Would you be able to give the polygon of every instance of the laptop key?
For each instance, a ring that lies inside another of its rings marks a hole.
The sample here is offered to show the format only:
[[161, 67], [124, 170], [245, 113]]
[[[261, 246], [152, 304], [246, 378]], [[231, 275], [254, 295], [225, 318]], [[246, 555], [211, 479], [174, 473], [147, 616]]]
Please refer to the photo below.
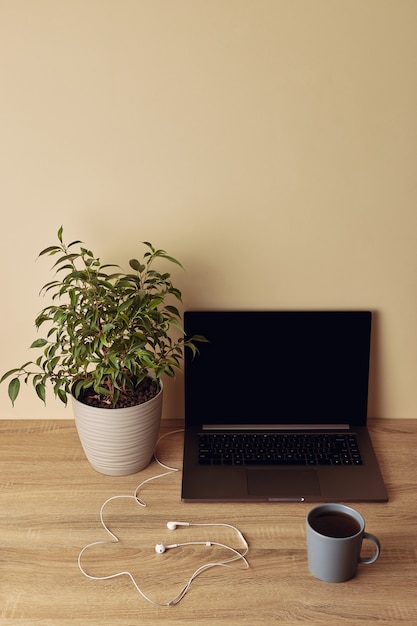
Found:
[[296, 466], [306, 465], [306, 461], [303, 459], [299, 459], [294, 458], [290, 459], [285, 459], [281, 461], [280, 461], [275, 462], [279, 465]]
[[251, 459], [245, 460], [245, 465], [275, 465], [286, 466], [305, 465], [307, 461], [300, 459], [276, 459], [260, 458], [255, 459]]

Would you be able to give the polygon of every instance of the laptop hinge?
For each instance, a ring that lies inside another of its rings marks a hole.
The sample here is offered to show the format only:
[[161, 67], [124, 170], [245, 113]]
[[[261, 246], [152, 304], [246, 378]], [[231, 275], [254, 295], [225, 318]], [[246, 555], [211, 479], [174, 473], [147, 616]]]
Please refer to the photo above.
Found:
[[347, 424], [296, 424], [298, 425], [290, 424], [226, 424], [212, 424], [208, 425], [203, 425], [202, 430], [212, 431], [210, 430], [235, 431], [239, 430], [252, 431], [257, 431], [255, 430], [264, 431], [266, 430], [271, 431], [289, 431], [300, 430], [304, 431], [309, 430], [349, 430], [350, 426]]

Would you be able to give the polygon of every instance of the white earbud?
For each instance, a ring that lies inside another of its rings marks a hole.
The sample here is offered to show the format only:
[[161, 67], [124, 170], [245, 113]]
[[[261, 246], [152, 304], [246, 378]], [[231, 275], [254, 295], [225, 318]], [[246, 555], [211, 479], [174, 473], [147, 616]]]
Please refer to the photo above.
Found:
[[[216, 545], [211, 542], [207, 541], [203, 541], [199, 542], [189, 542], [178, 544], [172, 544], [165, 546], [162, 542], [158, 542], [155, 546], [155, 551], [159, 554], [163, 554], [166, 550], [179, 547], [191, 545], [203, 545], [209, 547], [213, 545]], [[219, 545], [221, 544], [216, 544]]]
[[158, 554], [162, 554], [167, 550], [169, 549], [178, 547], [178, 544], [173, 544], [165, 546], [162, 542], [158, 542], [155, 546], [155, 550]]
[[167, 528], [170, 530], [174, 530], [178, 527], [176, 526], [190, 526], [190, 523], [188, 522], [180, 522], [170, 521], [168, 522], [167, 523]]

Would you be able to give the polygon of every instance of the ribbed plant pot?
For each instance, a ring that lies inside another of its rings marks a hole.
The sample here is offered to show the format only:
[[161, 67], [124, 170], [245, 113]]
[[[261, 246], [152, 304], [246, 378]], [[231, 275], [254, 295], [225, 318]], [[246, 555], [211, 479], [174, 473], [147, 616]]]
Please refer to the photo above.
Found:
[[122, 476], [137, 473], [146, 467], [152, 459], [159, 431], [162, 409], [163, 386], [161, 382], [161, 390], [155, 397], [148, 401], [133, 407], [117, 409], [103, 409], [89, 406], [80, 402], [72, 396], [73, 411], [77, 430], [85, 455], [93, 469], [100, 473], [115, 476]]

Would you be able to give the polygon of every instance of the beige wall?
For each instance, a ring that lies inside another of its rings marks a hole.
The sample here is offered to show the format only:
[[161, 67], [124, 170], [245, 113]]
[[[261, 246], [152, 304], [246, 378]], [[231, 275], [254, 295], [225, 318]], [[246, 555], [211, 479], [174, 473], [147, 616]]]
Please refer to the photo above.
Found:
[[[0, 365], [1, 373], [33, 356], [27, 348], [35, 337], [33, 318], [44, 303], [37, 297], [40, 286], [49, 279], [49, 260], [35, 261], [38, 252], [53, 241], [61, 223], [69, 239], [81, 238], [105, 260], [124, 263], [137, 252], [139, 242], [148, 239], [182, 260], [187, 273], [175, 273], [187, 307], [310, 308], [371, 308], [377, 312], [372, 360], [370, 415], [417, 418], [417, 210], [417, 1], [409, 0], [0, 0], [0, 205], [2, 210]], [[71, 417], [71, 412], [51, 397], [46, 407], [26, 388], [12, 410], [5, 385], [0, 388], [1, 418]], [[180, 378], [168, 388], [164, 417], [183, 416]]]

